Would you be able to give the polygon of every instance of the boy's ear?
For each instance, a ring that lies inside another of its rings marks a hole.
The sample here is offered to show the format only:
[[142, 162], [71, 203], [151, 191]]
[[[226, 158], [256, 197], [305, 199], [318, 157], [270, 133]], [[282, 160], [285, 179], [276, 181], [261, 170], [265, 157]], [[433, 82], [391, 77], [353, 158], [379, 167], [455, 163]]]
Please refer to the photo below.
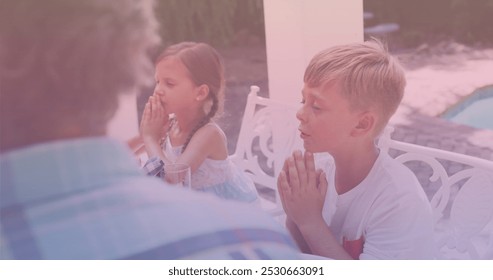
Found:
[[359, 136], [366, 135], [374, 130], [376, 124], [377, 118], [377, 117], [374, 113], [370, 111], [366, 111], [366, 112], [361, 113], [358, 119], [358, 121], [352, 132], [352, 136]]
[[198, 87], [198, 91], [196, 96], [196, 100], [198, 101], [202, 101], [206, 99], [208, 99], [207, 98], [209, 94], [209, 87], [207, 85], [203, 84]]

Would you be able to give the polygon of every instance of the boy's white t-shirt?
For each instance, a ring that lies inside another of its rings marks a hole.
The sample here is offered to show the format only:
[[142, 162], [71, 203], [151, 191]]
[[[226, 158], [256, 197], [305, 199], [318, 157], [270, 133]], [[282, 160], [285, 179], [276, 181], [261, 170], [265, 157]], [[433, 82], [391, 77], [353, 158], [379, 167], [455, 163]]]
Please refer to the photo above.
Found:
[[345, 246], [346, 241], [351, 241], [363, 238], [362, 254], [356, 253], [360, 259], [431, 259], [435, 258], [433, 219], [431, 207], [427, 198], [415, 175], [407, 167], [381, 152], [368, 175], [360, 184], [348, 192], [341, 195], [337, 194], [334, 181], [335, 167], [333, 159], [326, 159], [317, 162], [318, 167], [324, 169], [329, 183], [323, 210], [323, 217], [340, 243]]

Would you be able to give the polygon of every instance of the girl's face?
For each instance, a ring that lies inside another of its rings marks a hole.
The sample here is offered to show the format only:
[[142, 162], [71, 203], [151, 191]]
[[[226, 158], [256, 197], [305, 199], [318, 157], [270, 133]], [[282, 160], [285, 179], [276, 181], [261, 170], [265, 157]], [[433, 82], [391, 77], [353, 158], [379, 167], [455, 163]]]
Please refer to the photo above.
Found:
[[198, 86], [194, 84], [187, 69], [181, 61], [175, 57], [167, 57], [156, 64], [155, 79], [156, 83], [154, 91], [154, 95], [158, 97], [166, 112], [167, 113], [174, 113], [178, 115], [191, 109], [198, 102], [194, 102], [199, 88]]

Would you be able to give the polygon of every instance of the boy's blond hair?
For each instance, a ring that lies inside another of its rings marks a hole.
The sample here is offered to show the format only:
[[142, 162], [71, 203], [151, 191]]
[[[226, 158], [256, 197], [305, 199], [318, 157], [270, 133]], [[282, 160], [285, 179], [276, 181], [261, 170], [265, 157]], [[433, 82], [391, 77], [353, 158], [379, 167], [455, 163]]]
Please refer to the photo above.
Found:
[[337, 83], [341, 88], [341, 93], [349, 102], [352, 108], [356, 110], [375, 109], [380, 117], [376, 124], [375, 132], [379, 134], [396, 110], [402, 99], [406, 82], [404, 71], [397, 59], [390, 55], [385, 46], [376, 39], [361, 43], [356, 43], [332, 47], [321, 52], [314, 56], [306, 69], [304, 76], [304, 83], [311, 87], [317, 87]]

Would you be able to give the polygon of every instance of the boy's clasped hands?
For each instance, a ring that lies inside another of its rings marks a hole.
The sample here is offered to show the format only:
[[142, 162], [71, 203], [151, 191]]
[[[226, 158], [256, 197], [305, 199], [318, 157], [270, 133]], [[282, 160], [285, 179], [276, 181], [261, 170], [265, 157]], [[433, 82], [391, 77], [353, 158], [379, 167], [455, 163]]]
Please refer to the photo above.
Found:
[[278, 189], [283, 207], [287, 215], [288, 221], [293, 222], [300, 229], [306, 226], [317, 226], [318, 223], [323, 222], [322, 212], [328, 185], [324, 172], [320, 169], [316, 170], [313, 153], [307, 152], [303, 153], [297, 149], [290, 158], [289, 156], [285, 161], [283, 168], [278, 177]]

